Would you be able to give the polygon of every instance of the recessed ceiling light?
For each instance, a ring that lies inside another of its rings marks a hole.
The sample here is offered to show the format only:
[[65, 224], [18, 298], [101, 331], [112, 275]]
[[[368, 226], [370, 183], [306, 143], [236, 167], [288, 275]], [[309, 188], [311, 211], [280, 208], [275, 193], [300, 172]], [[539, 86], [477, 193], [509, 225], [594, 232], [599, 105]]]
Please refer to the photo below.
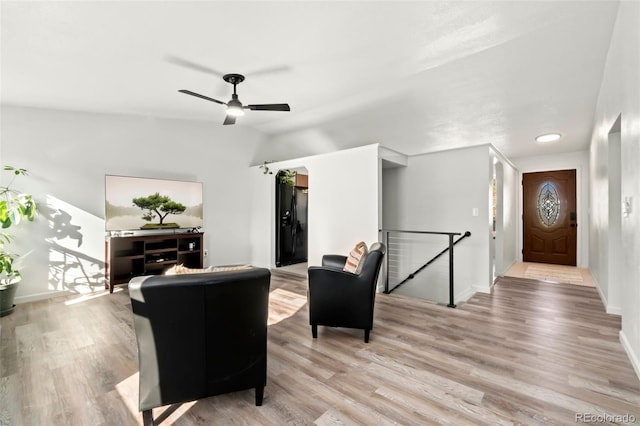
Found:
[[547, 134], [544, 134], [537, 137], [534, 139], [538, 142], [542, 142], [543, 143], [547, 142], [551, 142], [559, 140], [562, 136], [558, 133], [551, 133]]

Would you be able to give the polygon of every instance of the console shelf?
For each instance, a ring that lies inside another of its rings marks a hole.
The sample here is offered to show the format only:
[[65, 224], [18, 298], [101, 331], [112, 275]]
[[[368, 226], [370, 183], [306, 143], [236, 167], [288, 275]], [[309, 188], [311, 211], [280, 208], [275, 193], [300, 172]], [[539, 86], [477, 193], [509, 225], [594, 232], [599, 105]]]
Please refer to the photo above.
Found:
[[105, 242], [105, 288], [112, 293], [115, 285], [128, 283], [133, 277], [143, 275], [159, 275], [173, 265], [180, 264], [190, 268], [203, 268], [203, 233], [184, 233], [182, 234], [164, 234], [115, 237], [108, 237]]

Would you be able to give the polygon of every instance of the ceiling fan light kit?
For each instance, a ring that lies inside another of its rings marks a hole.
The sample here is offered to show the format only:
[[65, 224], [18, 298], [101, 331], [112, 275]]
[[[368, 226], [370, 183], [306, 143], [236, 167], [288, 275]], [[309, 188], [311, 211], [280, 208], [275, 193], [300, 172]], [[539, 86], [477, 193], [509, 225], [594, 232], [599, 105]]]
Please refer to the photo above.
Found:
[[212, 98], [184, 89], [179, 90], [179, 92], [220, 104], [226, 106], [226, 113], [227, 115], [223, 123], [225, 125], [230, 125], [235, 124], [236, 117], [244, 115], [244, 109], [264, 111], [290, 111], [290, 106], [287, 104], [256, 104], [243, 106], [236, 92], [236, 85], [245, 80], [244, 75], [232, 73], [223, 75], [223, 80], [233, 85], [233, 92], [231, 100], [225, 103], [216, 99]]
[[242, 104], [238, 99], [238, 98], [237, 94], [233, 94], [232, 99], [228, 102], [227, 103], [227, 109], [226, 111], [228, 115], [234, 116], [236, 117], [245, 115], [244, 114], [244, 112]]

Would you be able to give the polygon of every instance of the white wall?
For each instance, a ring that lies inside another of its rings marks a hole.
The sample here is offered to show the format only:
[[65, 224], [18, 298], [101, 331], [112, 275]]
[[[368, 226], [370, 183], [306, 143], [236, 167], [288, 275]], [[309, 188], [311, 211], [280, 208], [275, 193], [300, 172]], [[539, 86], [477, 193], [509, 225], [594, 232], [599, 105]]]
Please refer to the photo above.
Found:
[[379, 197], [378, 192], [378, 177], [380, 173], [378, 154], [378, 145], [369, 145], [363, 147], [268, 164], [274, 175], [264, 175], [257, 166], [251, 168], [252, 194], [252, 209], [250, 230], [252, 241], [252, 252], [251, 259], [253, 264], [266, 267], [275, 267], [275, 173], [281, 169], [294, 169], [302, 167], [307, 168], [309, 179], [308, 210], [308, 265], [320, 265], [323, 254], [346, 254], [361, 240], [370, 245], [378, 240], [379, 219], [378, 214]]
[[59, 291], [80, 290], [104, 285], [104, 174], [110, 174], [198, 181], [204, 182], [205, 244], [209, 251], [208, 264], [244, 263], [250, 260], [250, 235], [248, 227], [251, 201], [248, 195], [251, 170], [248, 166], [263, 135], [241, 126], [222, 126], [218, 123], [85, 113], [3, 106], [1, 110], [2, 129], [0, 135], [2, 163], [29, 169], [32, 175], [20, 181], [18, 188], [35, 195], [42, 211], [33, 227], [24, 227], [15, 246], [17, 251], [29, 254], [23, 257], [23, 281], [18, 291], [17, 302], [54, 295]]
[[591, 207], [592, 225], [589, 230], [591, 246], [599, 249], [591, 251], [590, 262], [590, 272], [599, 292], [608, 313], [620, 315], [621, 311], [621, 285], [620, 268], [622, 256], [621, 223], [621, 138], [619, 130], [608, 133], [606, 143], [594, 145], [590, 153], [590, 161], [593, 166], [590, 172], [592, 198], [590, 203]]
[[329, 153], [342, 149], [339, 143], [317, 129], [304, 129], [280, 135], [273, 135], [269, 137], [268, 143], [262, 144], [256, 152], [253, 160], [253, 164], [259, 164], [265, 161], [281, 161]]
[[513, 164], [494, 148], [492, 146], [491, 154], [500, 178], [498, 188], [498, 206], [496, 230], [498, 231], [496, 236], [495, 271], [497, 276], [503, 275], [517, 260], [517, 224], [519, 176], [518, 171]]
[[[621, 168], [622, 198], [628, 197], [632, 199], [632, 212], [621, 220], [622, 248], [622, 256], [619, 274], [622, 279], [620, 293], [622, 325], [621, 341], [639, 377], [640, 373], [640, 199], [640, 126], [640, 78], [640, 24], [640, 2], [622, 1], [620, 5], [608, 55], [596, 110], [590, 150], [592, 163], [590, 169], [591, 176], [595, 183], [592, 195], [595, 203], [605, 199], [603, 194], [607, 185], [601, 182], [603, 171], [607, 169], [608, 157], [601, 154], [607, 151], [609, 133], [618, 115], [622, 116], [620, 137], [621, 149]], [[600, 216], [594, 216], [591, 225], [592, 234], [610, 226], [607, 218]], [[590, 241], [590, 251], [596, 255], [607, 250], [608, 242], [602, 240]]]
[[[589, 267], [589, 163], [589, 151], [584, 151], [544, 156], [522, 157], [510, 159], [519, 171], [518, 181], [518, 212], [517, 217], [522, 217], [522, 189], [521, 182], [523, 173], [547, 171], [576, 169], [576, 192], [578, 232], [577, 237], [577, 266], [584, 268]], [[522, 261], [522, 220], [517, 220], [517, 247], [516, 251], [519, 261]]]
[[[455, 302], [466, 299], [476, 291], [490, 291], [491, 282], [490, 261], [491, 218], [490, 213], [491, 163], [488, 145], [477, 147], [453, 150], [409, 157], [408, 166], [388, 169], [383, 171], [383, 228], [390, 229], [442, 232], [461, 232], [469, 231], [473, 234], [456, 246], [454, 260]], [[419, 237], [404, 234], [396, 249], [400, 256], [396, 258], [390, 256], [392, 278], [402, 279], [449, 244], [446, 236]], [[448, 299], [448, 255], [444, 255], [405, 285], [399, 288], [396, 292], [441, 301]], [[473, 208], [478, 208], [478, 216], [473, 216]]]
[[622, 230], [621, 187], [622, 183], [621, 174], [622, 161], [621, 152], [621, 136], [619, 129], [610, 134], [608, 140], [608, 174], [608, 230], [607, 271], [608, 291], [606, 301], [607, 312], [614, 313], [619, 315], [621, 313], [622, 277], [620, 273], [623, 255], [622, 244]]
[[[590, 154], [590, 186], [591, 190], [590, 213], [591, 224], [589, 228], [589, 235], [591, 251], [589, 263], [590, 273], [599, 291], [605, 307], [608, 305], [607, 297], [608, 293], [608, 245], [607, 240], [608, 228], [608, 155], [607, 144], [591, 145]], [[604, 198], [607, 202], [601, 202]]]

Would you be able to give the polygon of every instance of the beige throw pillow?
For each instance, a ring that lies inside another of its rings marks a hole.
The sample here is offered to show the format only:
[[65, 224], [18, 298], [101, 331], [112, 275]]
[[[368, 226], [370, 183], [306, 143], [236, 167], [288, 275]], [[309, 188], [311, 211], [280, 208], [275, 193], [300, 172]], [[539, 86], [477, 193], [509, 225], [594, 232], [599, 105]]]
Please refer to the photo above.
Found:
[[230, 271], [243, 270], [250, 269], [253, 267], [249, 264], [245, 264], [243, 265], [239, 265], [221, 266], [211, 267], [211, 272], [223, 272]]
[[243, 265], [219, 266], [216, 267], [212, 266], [205, 268], [190, 268], [186, 267], [182, 264], [178, 264], [166, 270], [165, 275], [193, 274], [196, 273], [221, 272], [241, 270], [250, 269], [251, 265], [247, 264]]
[[202, 268], [190, 268], [186, 267], [182, 264], [177, 264], [170, 268], [165, 271], [165, 275], [193, 274], [194, 273], [203, 273], [212, 272], [212, 267]]
[[368, 253], [367, 245], [362, 241], [361, 241], [352, 249], [347, 258], [347, 260], [343, 269], [344, 271], [356, 274], [360, 274], [366, 257]]

